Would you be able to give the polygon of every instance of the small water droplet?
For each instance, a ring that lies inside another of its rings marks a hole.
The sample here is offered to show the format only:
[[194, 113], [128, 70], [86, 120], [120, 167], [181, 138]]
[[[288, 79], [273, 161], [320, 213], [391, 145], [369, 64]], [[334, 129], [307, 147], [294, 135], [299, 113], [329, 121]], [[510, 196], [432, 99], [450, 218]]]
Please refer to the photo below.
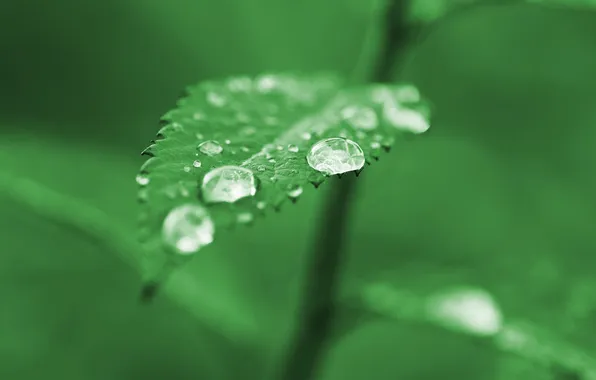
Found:
[[283, 146], [279, 145], [277, 145], [275, 149], [279, 151], [282, 151], [284, 149]]
[[211, 203], [223, 202], [232, 203], [244, 197], [253, 196], [256, 192], [256, 181], [252, 172], [248, 169], [236, 166], [224, 166], [212, 170], [204, 176], [202, 183], [202, 193], [205, 201]]
[[189, 166], [184, 166], [183, 171], [187, 173], [189, 173], [191, 171], [191, 167]]
[[418, 134], [426, 132], [430, 127], [428, 118], [420, 112], [416, 110], [393, 105], [386, 105], [384, 108], [384, 116], [389, 123], [398, 129]]
[[290, 186], [288, 191], [287, 194], [291, 199], [295, 199], [299, 197], [303, 192], [303, 188], [301, 186], [297, 185], [293, 185], [291, 186]]
[[244, 212], [237, 215], [237, 222], [241, 224], [246, 224], [251, 223], [254, 219], [254, 217], [252, 213], [248, 212]]
[[199, 151], [204, 154], [210, 156], [214, 156], [219, 154], [223, 151], [223, 147], [216, 141], [212, 140], [208, 140], [208, 141], [203, 142], [200, 144], [198, 146]]
[[266, 167], [264, 165], [260, 165], [257, 167], [257, 171], [262, 172], [266, 171]]
[[299, 152], [299, 148], [298, 146], [293, 144], [289, 144], [288, 147], [288, 151], [295, 153]]
[[378, 119], [377, 115], [374, 110], [368, 107], [358, 106], [349, 106], [342, 109], [341, 114], [342, 118], [350, 123], [354, 127], [358, 129], [369, 130], [375, 129], [378, 125]]
[[276, 163], [276, 160], [272, 158], [267, 161], [271, 163]]
[[193, 114], [193, 119], [198, 121], [200, 120], [204, 120], [205, 116], [202, 112], [201, 112], [198, 111]]
[[290, 173], [294, 175], [298, 174], [298, 170], [296, 169], [292, 169], [291, 168]]
[[245, 146], [244, 146], [240, 148], [242, 152], [249, 152], [249, 148]]
[[231, 140], [227, 139], [223, 142], [227, 145], [229, 145], [231, 142]]
[[204, 135], [200, 133], [196, 133], [195, 135], [196, 139], [201, 140], [205, 139], [204, 138]]
[[143, 186], [144, 186], [148, 185], [150, 181], [149, 177], [145, 174], [138, 174], [136, 177], [136, 181], [138, 185]]
[[193, 167], [198, 168], [200, 168], [202, 164], [200, 160], [194, 160], [193, 163]]
[[312, 137], [311, 133], [307, 132], [305, 132], [301, 135], [302, 139], [306, 140], [310, 140]]
[[247, 126], [241, 130], [243, 135], [248, 136], [254, 135], [256, 132], [256, 128], [252, 126]]
[[258, 201], [256, 204], [256, 207], [260, 210], [262, 210], [266, 208], [266, 202], [262, 201]]
[[266, 93], [271, 91], [276, 87], [277, 83], [277, 82], [273, 76], [263, 76], [258, 79], [257, 84], [257, 89], [261, 92]]
[[207, 101], [212, 105], [215, 107], [221, 107], [225, 106], [227, 102], [225, 97], [221, 94], [219, 94], [215, 92], [209, 92], [207, 95]]
[[358, 170], [364, 166], [365, 161], [364, 154], [360, 146], [352, 140], [340, 138], [328, 138], [319, 141], [313, 145], [307, 156], [307, 162], [312, 168], [320, 172], [328, 175], [341, 174], [346, 172]]
[[175, 208], [169, 212], [164, 221], [162, 227], [162, 238], [167, 247], [171, 249], [175, 252], [182, 255], [187, 255], [195, 253], [201, 248], [211, 243], [213, 240], [215, 229], [214, 225], [206, 209], [197, 204], [185, 204]]
[[381, 144], [377, 141], [372, 141], [370, 145], [371, 149], [379, 149], [381, 148]]

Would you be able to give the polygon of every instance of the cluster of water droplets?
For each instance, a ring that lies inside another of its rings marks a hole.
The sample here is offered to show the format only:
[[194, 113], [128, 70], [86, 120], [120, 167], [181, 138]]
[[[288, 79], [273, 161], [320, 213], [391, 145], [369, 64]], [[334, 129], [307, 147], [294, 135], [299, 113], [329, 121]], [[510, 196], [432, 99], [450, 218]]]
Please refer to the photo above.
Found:
[[[365, 152], [355, 140], [368, 143], [367, 150], [374, 157], [381, 148], [392, 146], [393, 138], [384, 128], [388, 125], [402, 131], [421, 133], [429, 128], [428, 115], [414, 106], [422, 101], [415, 86], [402, 86], [397, 89], [379, 85], [371, 90], [368, 102], [348, 101], [333, 106], [317, 120], [310, 121], [306, 128], [296, 128], [300, 133], [293, 138], [269, 145], [238, 166], [208, 167], [200, 182], [200, 197], [206, 204], [231, 203], [257, 195], [261, 180], [276, 184], [290, 200], [294, 201], [303, 193], [303, 189], [292, 176], [300, 172], [286, 162], [293, 159], [305, 160], [314, 172], [307, 177], [316, 187], [327, 176], [360, 171], [366, 162]], [[183, 255], [194, 252], [213, 241], [214, 224], [206, 208], [197, 204], [187, 204], [173, 209], [163, 221], [163, 235], [167, 245]], [[229, 94], [250, 94], [255, 92], [270, 94], [281, 89], [286, 92], [296, 90], [295, 98], [300, 96], [299, 87], [290, 81], [273, 76], [263, 76], [254, 80], [242, 77], [228, 81], [225, 91], [207, 91], [205, 101], [210, 107], [223, 108], [231, 106]], [[229, 140], [205, 140], [202, 134], [197, 134], [196, 158], [182, 169], [189, 174], [193, 168], [205, 168], [213, 157], [223, 154], [250, 153], [247, 146], [237, 147]], [[240, 136], [249, 140], [258, 130], [249, 123], [251, 116], [241, 111], [234, 118], [245, 125], [239, 130]], [[247, 211], [236, 214], [236, 222], [242, 224], [252, 223], [255, 214]], [[326, 130], [337, 125], [344, 126], [333, 136], [324, 136]], [[205, 115], [199, 111], [192, 113], [192, 119], [196, 122], [205, 121]], [[280, 122], [276, 117], [271, 116], [262, 123], [271, 126]], [[260, 199], [254, 204], [258, 210], [263, 210], [269, 205]], [[148, 178], [139, 175], [137, 181], [142, 187], [149, 182]], [[303, 97], [300, 101], [309, 102], [308, 97]], [[250, 161], [256, 156], [260, 156], [258, 160]], [[277, 207], [275, 200], [270, 205]]]

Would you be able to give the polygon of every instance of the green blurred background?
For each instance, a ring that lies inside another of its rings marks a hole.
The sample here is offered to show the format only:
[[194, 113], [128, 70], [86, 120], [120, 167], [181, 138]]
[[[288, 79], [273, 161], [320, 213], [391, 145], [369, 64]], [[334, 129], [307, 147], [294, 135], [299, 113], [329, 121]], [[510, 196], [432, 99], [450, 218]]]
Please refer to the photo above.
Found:
[[[594, 327], [596, 222], [594, 167], [596, 140], [596, 13], [522, 6], [480, 7], [442, 21], [417, 45], [411, 46], [395, 77], [414, 82], [433, 103], [436, 113], [428, 136], [391, 153], [361, 176], [349, 236], [349, 257], [343, 282], [346, 287], [361, 281], [390, 280], [397, 286], [443, 286], [449, 283], [467, 283], [492, 291], [507, 316], [529, 320], [576, 344], [591, 355], [596, 347]], [[61, 193], [90, 203], [109, 215], [124, 232], [134, 235], [137, 210], [135, 174], [143, 160], [138, 154], [156, 134], [158, 118], [172, 107], [184, 86], [209, 78], [271, 70], [337, 70], [347, 75], [355, 66], [369, 24], [372, 4], [364, 0], [258, 0], [82, 1], [1, 0], [0, 7], [0, 172], [34, 180]], [[286, 336], [297, 300], [302, 265], [327, 186], [318, 191], [307, 190], [298, 207], [289, 206], [248, 229], [237, 230], [216, 243], [185, 268], [198, 295], [193, 308], [172, 301], [166, 293], [149, 306], [137, 303], [140, 276], [104, 245], [44, 218], [2, 192], [0, 201], [0, 379], [120, 380], [125, 379], [259, 379]], [[323, 370], [322, 379], [520, 379], [514, 369], [527, 365], [436, 328], [373, 321], [336, 342]], [[251, 320], [259, 334], [234, 341], [200, 317], [201, 311]], [[522, 378], [543, 378], [538, 370]]]

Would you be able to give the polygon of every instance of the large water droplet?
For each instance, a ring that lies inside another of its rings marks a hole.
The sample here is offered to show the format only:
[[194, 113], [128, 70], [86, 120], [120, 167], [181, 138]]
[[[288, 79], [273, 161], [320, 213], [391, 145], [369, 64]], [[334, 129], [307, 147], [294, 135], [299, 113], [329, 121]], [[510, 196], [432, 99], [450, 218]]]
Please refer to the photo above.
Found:
[[143, 186], [144, 186], [148, 185], [150, 181], [149, 177], [145, 174], [138, 174], [136, 177], [136, 181], [138, 185]]
[[386, 105], [384, 108], [384, 116], [386, 120], [398, 129], [418, 134], [426, 132], [430, 127], [428, 119], [420, 112], [413, 109], [392, 105]]
[[350, 123], [354, 127], [359, 129], [368, 130], [372, 130], [378, 126], [378, 118], [374, 110], [368, 107], [358, 106], [349, 106], [342, 109], [341, 114], [342, 118]]
[[340, 174], [351, 171], [359, 170], [364, 166], [365, 160], [363, 151], [359, 145], [352, 140], [340, 138], [327, 138], [314, 144], [307, 156], [307, 162], [312, 168], [322, 173], [329, 175]]
[[162, 227], [162, 237], [165, 244], [176, 253], [186, 255], [197, 252], [200, 248], [209, 244], [213, 241], [215, 227], [206, 209], [198, 204], [185, 204], [175, 208], [169, 212], [164, 221]]
[[233, 203], [242, 198], [252, 196], [256, 193], [256, 180], [251, 170], [237, 166], [224, 166], [212, 170], [203, 177], [202, 185], [203, 197], [205, 201], [210, 203], [223, 202]]
[[219, 142], [212, 140], [207, 140], [209, 141], [205, 141], [198, 145], [198, 148], [200, 152], [206, 155], [210, 156], [214, 156], [220, 154], [223, 150], [223, 148]]

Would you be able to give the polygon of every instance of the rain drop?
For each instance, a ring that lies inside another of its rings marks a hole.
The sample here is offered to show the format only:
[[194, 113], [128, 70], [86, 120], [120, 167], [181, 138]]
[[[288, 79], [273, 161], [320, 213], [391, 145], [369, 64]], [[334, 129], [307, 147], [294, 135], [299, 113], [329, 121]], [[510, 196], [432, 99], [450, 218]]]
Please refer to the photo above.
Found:
[[347, 121], [354, 127], [358, 129], [366, 130], [370, 130], [375, 129], [378, 125], [378, 120], [377, 115], [372, 109], [368, 107], [358, 106], [348, 106], [341, 111], [341, 115], [343, 119]]
[[254, 219], [254, 217], [252, 213], [248, 212], [244, 212], [237, 215], [237, 222], [243, 224], [251, 223]]
[[187, 255], [195, 253], [201, 248], [212, 242], [215, 230], [214, 224], [205, 208], [197, 204], [189, 203], [177, 207], [170, 211], [164, 220], [162, 227], [162, 237], [165, 244], [176, 253], [183, 255]]
[[207, 101], [212, 105], [215, 107], [221, 107], [225, 106], [227, 102], [224, 96], [220, 94], [213, 92], [209, 92], [207, 95]]
[[288, 197], [292, 198], [290, 199], [295, 199], [299, 197], [303, 192], [303, 188], [302, 187], [298, 185], [293, 185], [295, 186], [290, 186], [290, 187], [287, 193]]
[[293, 144], [289, 144], [288, 147], [288, 151], [295, 153], [297, 153], [299, 151], [299, 147]]
[[219, 154], [223, 151], [223, 147], [216, 141], [212, 140], [208, 140], [198, 145], [198, 148], [200, 152], [206, 155], [210, 156], [214, 156]]
[[212, 170], [205, 175], [202, 182], [202, 193], [205, 201], [211, 203], [223, 202], [232, 203], [244, 197], [253, 196], [256, 192], [256, 181], [252, 172], [248, 169], [236, 166], [224, 166]]
[[341, 174], [347, 172], [361, 169], [364, 165], [365, 161], [364, 154], [360, 146], [352, 140], [340, 138], [327, 138], [320, 141], [313, 145], [307, 156], [307, 162], [312, 168], [327, 175]]
[[426, 132], [430, 127], [429, 120], [420, 112], [413, 109], [396, 106], [395, 105], [391, 106], [386, 105], [384, 108], [384, 116], [387, 121], [397, 129], [406, 131], [418, 134]]
[[150, 181], [148, 176], [144, 174], [138, 174], [136, 177], [136, 181], [138, 185], [143, 186], [144, 186], [148, 185]]

